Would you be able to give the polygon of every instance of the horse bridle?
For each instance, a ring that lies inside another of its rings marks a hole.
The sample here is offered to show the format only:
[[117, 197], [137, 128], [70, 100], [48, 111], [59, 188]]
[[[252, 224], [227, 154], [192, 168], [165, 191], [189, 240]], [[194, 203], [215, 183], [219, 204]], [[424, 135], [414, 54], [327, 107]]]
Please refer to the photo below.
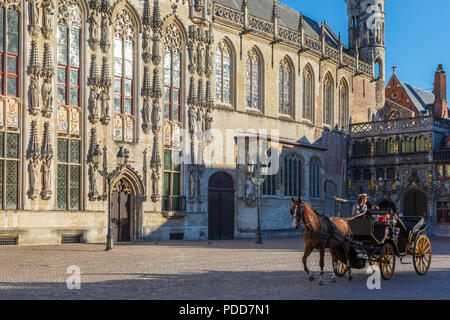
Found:
[[[301, 214], [299, 218], [297, 214], [298, 210], [298, 206], [297, 203], [295, 207], [294, 218], [296, 223], [296, 227], [299, 229], [303, 229], [305, 225], [303, 223], [303, 221], [302, 221], [305, 214], [305, 207], [303, 203], [301, 203]], [[300, 228], [301, 227], [303, 228]]]

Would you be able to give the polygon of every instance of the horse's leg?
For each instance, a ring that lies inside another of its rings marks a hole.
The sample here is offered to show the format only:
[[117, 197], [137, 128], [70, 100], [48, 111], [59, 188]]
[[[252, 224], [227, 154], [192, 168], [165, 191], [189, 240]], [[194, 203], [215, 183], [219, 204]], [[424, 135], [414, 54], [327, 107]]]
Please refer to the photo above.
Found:
[[337, 258], [334, 247], [331, 244], [330, 247], [330, 252], [332, 259], [332, 265], [333, 271], [332, 276], [330, 280], [334, 283], [336, 282], [337, 268]]
[[307, 275], [308, 279], [308, 280], [312, 281], [314, 280], [314, 276], [313, 275], [310, 271], [307, 266], [307, 259], [313, 250], [313, 249], [308, 243], [305, 248], [305, 251], [302, 260], [304, 266], [304, 270]]
[[344, 249], [347, 262], [347, 280], [350, 281], [352, 280], [351, 264], [350, 259], [350, 249], [348, 243], [345, 243], [344, 245]]
[[324, 247], [320, 247], [319, 251], [320, 253], [320, 262], [319, 264], [321, 269], [319, 278], [318, 283], [318, 285], [323, 285], [323, 277], [324, 271], [323, 273], [324, 265], [324, 257], [325, 251]]

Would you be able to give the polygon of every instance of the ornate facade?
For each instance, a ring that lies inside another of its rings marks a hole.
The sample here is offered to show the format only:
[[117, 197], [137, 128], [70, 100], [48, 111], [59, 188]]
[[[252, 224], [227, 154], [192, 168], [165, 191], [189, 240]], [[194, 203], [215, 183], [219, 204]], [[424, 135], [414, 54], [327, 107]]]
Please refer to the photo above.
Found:
[[[112, 211], [115, 241], [166, 239], [209, 239], [236, 237], [253, 237], [256, 225], [255, 189], [248, 177], [246, 164], [251, 154], [253, 133], [264, 128], [263, 136], [277, 135], [278, 139], [269, 139], [266, 155], [279, 155], [279, 169], [268, 177], [263, 187], [262, 229], [269, 234], [282, 234], [289, 229], [289, 198], [300, 195], [324, 213], [336, 214], [331, 195], [345, 193], [342, 177], [346, 146], [346, 133], [350, 123], [364, 121], [369, 110], [375, 112], [385, 104], [378, 85], [384, 78], [384, 28], [374, 27], [352, 38], [348, 48], [326, 23], [318, 23], [275, 1], [175, 0], [114, 1], [106, 0], [5, 0], [0, 2], [0, 56], [3, 62], [0, 72], [0, 161], [0, 239], [15, 239], [16, 243], [104, 242], [106, 234], [107, 182], [99, 173], [100, 168], [115, 169], [118, 148], [125, 147], [127, 161], [120, 176], [113, 181]], [[367, 13], [359, 1], [348, 1], [350, 18], [367, 19]], [[103, 151], [101, 164], [94, 161], [97, 150]], [[243, 151], [245, 163], [238, 163], [239, 154]], [[375, 75], [376, 64], [382, 72]]]

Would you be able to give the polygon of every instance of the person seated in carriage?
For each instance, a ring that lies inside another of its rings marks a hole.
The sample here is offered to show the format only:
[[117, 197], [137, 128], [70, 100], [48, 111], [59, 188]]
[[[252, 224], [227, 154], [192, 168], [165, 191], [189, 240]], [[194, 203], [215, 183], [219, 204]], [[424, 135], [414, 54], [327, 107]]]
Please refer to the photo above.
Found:
[[[335, 196], [334, 195], [334, 200], [340, 202], [353, 204], [352, 214], [353, 218], [357, 218], [363, 216], [368, 217], [366, 218], [372, 219], [371, 215], [368, 214], [368, 207], [367, 203], [368, 199], [368, 195], [366, 194], [361, 194], [358, 196], [358, 200], [348, 200], [339, 198]], [[372, 209], [380, 209], [376, 206], [372, 206]]]

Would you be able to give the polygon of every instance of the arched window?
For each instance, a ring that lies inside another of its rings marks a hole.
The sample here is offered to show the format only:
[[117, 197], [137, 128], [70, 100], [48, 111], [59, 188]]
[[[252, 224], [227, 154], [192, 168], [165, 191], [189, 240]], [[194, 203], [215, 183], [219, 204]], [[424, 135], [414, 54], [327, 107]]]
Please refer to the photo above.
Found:
[[261, 105], [260, 88], [260, 83], [261, 65], [260, 67], [261, 60], [256, 50], [257, 49], [251, 49], [247, 55], [246, 60], [246, 77], [245, 81], [246, 95], [246, 107], [251, 108], [260, 109]]
[[291, 94], [292, 90], [291, 85], [291, 67], [289, 61], [285, 58], [280, 62], [279, 73], [279, 114], [292, 115], [291, 104], [292, 106], [291, 98]]
[[80, 107], [80, 58], [81, 54], [80, 47], [80, 40], [81, 14], [77, 3], [65, 2], [59, 7], [66, 12], [59, 15], [57, 31], [57, 58], [58, 66], [57, 75], [58, 89], [57, 100], [59, 104]]
[[303, 164], [302, 160], [298, 155], [290, 154], [285, 158], [284, 163], [284, 192], [285, 196], [291, 196], [296, 197], [302, 195], [302, 186]]
[[340, 83], [339, 90], [339, 125], [340, 127], [344, 127], [348, 126], [349, 110], [349, 97], [348, 86], [345, 80], [343, 78]]
[[17, 97], [19, 96], [19, 42], [20, 44], [19, 35], [19, 21], [20, 13], [14, 5], [10, 5], [8, 9], [4, 6], [0, 6], [0, 56], [1, 60], [0, 71], [0, 94], [8, 96]]
[[324, 79], [323, 84], [323, 122], [324, 124], [332, 126], [333, 124], [333, 112], [334, 106], [333, 99], [333, 80], [330, 74], [328, 72]]
[[319, 160], [316, 158], [312, 158], [310, 164], [310, 194], [311, 198], [320, 198], [320, 167]]
[[232, 90], [231, 82], [232, 76], [232, 52], [226, 41], [222, 40], [219, 44], [217, 48], [216, 55], [216, 100], [222, 103], [231, 104]]
[[57, 42], [57, 92], [58, 116], [57, 163], [57, 187], [56, 195], [57, 201], [57, 208], [60, 210], [81, 210], [81, 143], [80, 114], [82, 113], [80, 97], [81, 97], [81, 76], [80, 72], [81, 68], [80, 62], [81, 58], [81, 29], [82, 19], [79, 5], [74, 1], [58, 1], [58, 18], [56, 34]]
[[179, 138], [178, 133], [181, 127], [181, 116], [182, 112], [181, 95], [181, 81], [182, 77], [181, 70], [181, 66], [183, 47], [183, 37], [180, 27], [177, 23], [173, 22], [166, 27], [164, 37], [165, 41], [163, 62], [164, 68], [163, 80], [164, 84], [164, 180], [164, 203], [173, 203], [169, 206], [164, 206], [163, 210], [172, 207], [174, 211], [181, 210], [180, 200], [181, 188], [181, 169], [180, 161], [181, 153], [178, 148], [179, 146]]
[[114, 75], [113, 86], [113, 107], [115, 122], [114, 138], [118, 140], [133, 141], [134, 113], [134, 54], [135, 28], [132, 22], [130, 14], [126, 9], [121, 9], [117, 14], [114, 20], [113, 64]]
[[314, 89], [313, 91], [314, 83], [313, 74], [309, 66], [306, 66], [303, 71], [303, 96], [302, 100], [303, 104], [303, 118], [314, 122]]

